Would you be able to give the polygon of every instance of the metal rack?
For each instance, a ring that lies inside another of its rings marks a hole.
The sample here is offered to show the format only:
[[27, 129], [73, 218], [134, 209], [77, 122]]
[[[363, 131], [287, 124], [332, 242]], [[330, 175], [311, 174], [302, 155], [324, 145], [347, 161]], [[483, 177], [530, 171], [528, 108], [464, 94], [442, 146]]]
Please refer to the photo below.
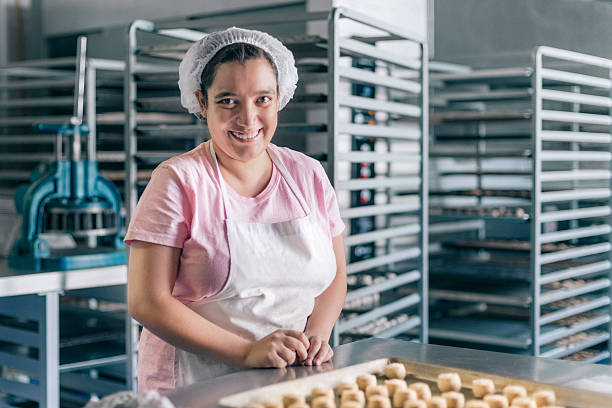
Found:
[[[164, 158], [194, 146], [208, 137], [206, 127], [185, 113], [181, 113], [176, 83], [178, 62], [189, 46], [205, 32], [233, 25], [264, 30], [279, 38], [295, 55], [300, 81], [294, 98], [280, 114], [275, 143], [300, 150], [322, 161], [338, 194], [342, 216], [347, 222], [346, 246], [350, 254], [355, 247], [368, 245], [371, 253], [348, 261], [349, 289], [345, 307], [332, 339], [334, 344], [374, 335], [381, 337], [405, 336], [427, 341], [427, 266], [425, 259], [427, 214], [427, 177], [423, 173], [427, 166], [427, 53], [425, 40], [386, 23], [346, 9], [332, 9], [331, 13], [296, 12], [295, 6], [275, 8], [274, 15], [256, 9], [225, 15], [204, 16], [173, 23], [134, 22], [129, 29], [125, 78], [127, 123], [125, 130], [128, 183], [125, 194], [128, 216], [132, 212], [140, 192], [148, 180], [145, 159], [153, 166]], [[373, 36], [341, 36], [339, 27], [349, 22], [377, 32]], [[414, 58], [390, 50], [389, 43], [399, 44], [403, 42], [413, 44]], [[375, 98], [348, 94], [355, 87], [377, 90]], [[138, 116], [149, 112], [164, 113], [155, 123], [144, 124]], [[373, 197], [366, 205], [355, 206], [354, 198], [363, 193]], [[372, 227], [367, 232], [357, 233], [355, 221], [364, 220]], [[159, 138], [173, 142], [154, 152], [143, 146], [160, 147]], [[369, 145], [369, 150], [354, 151], [357, 140]], [[314, 32], [310, 23], [325, 23], [324, 29]], [[365, 61], [371, 67], [365, 68], [357, 66]], [[400, 75], [409, 75], [412, 79], [402, 79]]]
[[[433, 133], [431, 155], [433, 172], [431, 194], [431, 229], [439, 232], [430, 260], [432, 309], [430, 334], [433, 341], [543, 356], [597, 362], [610, 360], [612, 327], [611, 322], [610, 167], [611, 81], [612, 60], [546, 47], [536, 47], [533, 56], [533, 66], [525, 68], [496, 69], [450, 74], [432, 74]], [[446, 225], [475, 220], [482, 222], [467, 234], [445, 233], [445, 228], [435, 228], [439, 222]]]

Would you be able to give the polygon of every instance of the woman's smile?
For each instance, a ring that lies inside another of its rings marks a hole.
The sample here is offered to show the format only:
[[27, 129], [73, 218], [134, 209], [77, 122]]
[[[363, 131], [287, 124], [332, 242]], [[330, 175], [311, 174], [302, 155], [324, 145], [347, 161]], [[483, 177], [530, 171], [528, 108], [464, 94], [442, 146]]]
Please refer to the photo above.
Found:
[[263, 128], [260, 128], [253, 131], [242, 131], [244, 132], [230, 130], [229, 133], [236, 138], [242, 142], [247, 143], [248, 143], [254, 140], [259, 137], [260, 137], [263, 132]]

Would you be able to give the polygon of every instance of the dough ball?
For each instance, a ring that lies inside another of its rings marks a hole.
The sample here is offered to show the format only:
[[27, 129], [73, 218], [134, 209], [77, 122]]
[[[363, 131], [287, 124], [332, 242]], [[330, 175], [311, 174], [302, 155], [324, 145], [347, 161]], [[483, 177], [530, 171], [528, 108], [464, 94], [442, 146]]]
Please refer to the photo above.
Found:
[[515, 397], [511, 403], [511, 407], [522, 408], [537, 408], [537, 406], [535, 400], [531, 398], [527, 397]]
[[290, 408], [310, 408], [308, 404], [305, 402], [294, 402], [287, 407]]
[[332, 397], [326, 396], [319, 396], [312, 399], [311, 400], [311, 404], [312, 408], [335, 408], [335, 404], [333, 396]]
[[430, 399], [432, 395], [431, 390], [428, 384], [421, 382], [416, 382], [409, 385], [409, 388], [415, 390], [417, 394], [418, 398], [418, 399], [426, 401]]
[[441, 392], [456, 391], [460, 391], [461, 387], [461, 380], [458, 373], [448, 372], [450, 373], [442, 373], [438, 375], [437, 380], [437, 384], [440, 391]]
[[283, 395], [282, 400], [283, 407], [287, 408], [291, 405], [295, 403], [305, 403], [305, 398], [302, 396], [297, 394], [291, 393]]
[[378, 395], [383, 396], [388, 398], [389, 395], [387, 387], [384, 385], [372, 385], [368, 386], [365, 392], [366, 398], [369, 398], [373, 396]]
[[404, 379], [406, 375], [406, 370], [404, 365], [400, 363], [391, 363], [384, 368], [384, 374], [387, 378], [392, 379]]
[[504, 395], [496, 394], [490, 394], [483, 397], [484, 401], [488, 403], [490, 408], [508, 408], [509, 406], [508, 400]]
[[[389, 399], [387, 396], [379, 395], [372, 395], [368, 400], [368, 408], [391, 408], [391, 404]], [[385, 390], [386, 392], [386, 387]]]
[[368, 386], [374, 385], [378, 384], [375, 376], [371, 374], [366, 374], [364, 375], [360, 375], [356, 378], [356, 382], [359, 389], [363, 391], [365, 391], [366, 390]]
[[393, 396], [393, 408], [402, 408], [407, 400], [408, 401], [418, 400], [418, 397], [416, 391], [412, 389], [407, 388], [405, 389], [398, 389]]
[[450, 391], [442, 394], [442, 397], [446, 400], [447, 408], [464, 408], [465, 404], [465, 397], [463, 393], [455, 391]]
[[527, 393], [524, 387], [519, 385], [506, 385], [508, 386], [504, 387], [503, 391], [504, 397], [505, 395], [508, 400], [509, 404], [513, 405], [512, 404], [514, 399], [518, 397], [526, 397]]
[[337, 392], [338, 396], [341, 396], [344, 391], [347, 390], [357, 390], [359, 389], [356, 383], [348, 381], [344, 381], [339, 384], [337, 388]]
[[535, 401], [538, 407], [550, 406], [555, 405], [556, 397], [554, 391], [550, 390], [539, 390], [533, 393], [532, 397]]
[[343, 403], [347, 401], [353, 401], [357, 402], [361, 404], [365, 404], [365, 396], [362, 390], [346, 390], [342, 393], [341, 398], [341, 402]]
[[466, 402], [465, 408], [489, 408], [489, 404], [484, 401], [480, 400], [470, 400]]
[[495, 387], [493, 381], [489, 379], [485, 378], [479, 378], [472, 381], [472, 391], [474, 396], [478, 398], [482, 398], [486, 395], [493, 394], [495, 391]]
[[311, 400], [313, 400], [318, 397], [323, 396], [333, 399], [334, 398], [334, 394], [333, 390], [329, 387], [322, 385], [318, 385], [320, 386], [315, 386], [311, 391]]
[[341, 402], [340, 408], [363, 408], [363, 403], [358, 402], [354, 401], [347, 401], [345, 402]]
[[427, 408], [427, 405], [425, 401], [419, 400], [409, 400], [405, 402], [403, 408]]
[[283, 404], [282, 401], [265, 401], [261, 403], [261, 404], [263, 408], [283, 408]]
[[439, 396], [435, 396], [430, 399], [430, 400], [426, 402], [427, 406], [427, 408], [447, 408], [447, 405], [446, 401], [443, 397]]
[[407, 383], [403, 380], [399, 379], [389, 379], [384, 381], [384, 384], [387, 388], [389, 397], [393, 397], [398, 390], [407, 389], [408, 389]]

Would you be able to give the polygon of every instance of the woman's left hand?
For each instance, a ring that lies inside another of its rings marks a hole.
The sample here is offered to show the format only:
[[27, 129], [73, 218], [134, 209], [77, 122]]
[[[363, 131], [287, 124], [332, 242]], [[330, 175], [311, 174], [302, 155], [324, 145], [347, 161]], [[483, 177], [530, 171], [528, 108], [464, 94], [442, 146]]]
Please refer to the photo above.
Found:
[[333, 351], [328, 342], [328, 341], [317, 335], [311, 335], [307, 334], [308, 339], [310, 343], [308, 350], [307, 358], [302, 362], [307, 366], [318, 366], [330, 360], [333, 356]]

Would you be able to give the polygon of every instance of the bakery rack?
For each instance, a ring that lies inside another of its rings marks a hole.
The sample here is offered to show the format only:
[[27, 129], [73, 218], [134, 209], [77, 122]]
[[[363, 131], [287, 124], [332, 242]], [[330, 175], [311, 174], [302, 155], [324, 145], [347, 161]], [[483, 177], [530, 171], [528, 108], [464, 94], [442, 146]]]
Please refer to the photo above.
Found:
[[609, 361], [611, 348], [610, 180], [611, 60], [543, 46], [534, 50], [532, 67], [500, 68], [450, 74], [432, 74], [433, 133], [431, 150], [432, 178], [430, 217], [432, 231], [440, 222], [447, 225], [476, 220], [483, 224], [466, 234], [438, 234], [430, 259], [432, 312], [430, 333], [432, 341], [587, 362]]
[[[427, 264], [425, 260], [427, 213], [427, 177], [423, 171], [427, 166], [427, 52], [424, 39], [389, 24], [347, 9], [333, 8], [331, 12], [306, 12], [301, 4], [275, 7], [273, 14], [259, 7], [237, 12], [198, 16], [180, 21], [164, 22], [134, 21], [129, 29], [125, 77], [126, 113], [125, 141], [127, 178], [126, 192], [127, 214], [131, 213], [153, 167], [167, 157], [189, 149], [208, 138], [206, 127], [181, 109], [176, 83], [178, 62], [191, 44], [205, 33], [232, 25], [263, 30], [277, 37], [292, 50], [295, 56], [300, 79], [294, 98], [280, 114], [275, 143], [302, 151], [321, 161], [338, 194], [342, 215], [347, 225], [345, 241], [347, 253], [355, 255], [348, 259], [349, 291], [343, 313], [335, 328], [332, 343], [337, 344], [369, 336], [388, 337], [404, 335], [427, 341]], [[339, 29], [352, 24], [374, 32], [371, 36], [346, 35]], [[389, 44], [411, 44], [414, 57], [393, 51]], [[161, 116], [153, 123], [144, 123], [138, 117], [153, 113]], [[359, 222], [368, 227], [356, 233]], [[399, 288], [411, 289], [411, 294], [400, 293]], [[356, 255], [357, 247], [369, 252]], [[369, 196], [368, 200], [359, 202], [359, 196]], [[412, 79], [402, 79], [400, 75], [408, 75]]]

